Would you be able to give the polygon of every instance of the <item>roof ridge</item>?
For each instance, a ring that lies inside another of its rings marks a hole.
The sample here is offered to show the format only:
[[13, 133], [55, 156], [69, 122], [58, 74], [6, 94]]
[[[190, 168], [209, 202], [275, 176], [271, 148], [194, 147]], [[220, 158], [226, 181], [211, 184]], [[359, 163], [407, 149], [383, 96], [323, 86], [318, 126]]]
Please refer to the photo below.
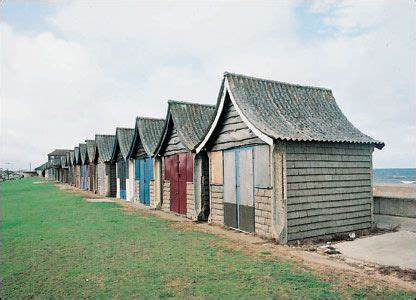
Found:
[[138, 116], [137, 115], [136, 119], [153, 120], [158, 120], [165, 121], [165, 119], [161, 118], [146, 117]]
[[169, 99], [171, 100], [168, 100], [168, 104], [184, 104], [189, 105], [202, 106], [211, 107], [215, 107], [215, 105], [209, 104], [204, 104], [192, 102], [176, 100]]
[[106, 134], [95, 134], [95, 137], [100, 136], [108, 136], [112, 137], [116, 135]]
[[232, 75], [246, 78], [264, 81], [268, 82], [281, 84], [291, 86], [302, 88], [314, 89], [324, 91], [328, 91], [332, 92], [332, 90], [328, 88], [314, 86], [304, 85], [292, 83], [263, 78], [256, 77], [247, 75], [229, 72], [225, 71], [223, 76], [226, 77], [229, 75]]

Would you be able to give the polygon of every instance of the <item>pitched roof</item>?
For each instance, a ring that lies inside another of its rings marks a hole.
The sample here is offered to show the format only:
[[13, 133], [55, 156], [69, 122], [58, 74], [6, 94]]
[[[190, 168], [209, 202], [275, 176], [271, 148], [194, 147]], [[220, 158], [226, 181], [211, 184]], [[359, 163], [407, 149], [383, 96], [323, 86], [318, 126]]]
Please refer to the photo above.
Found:
[[98, 155], [100, 160], [104, 162], [107, 162], [111, 160], [112, 153], [115, 141], [115, 135], [108, 135], [98, 134], [96, 135], [95, 136], [95, 143], [96, 141]]
[[87, 147], [87, 151], [88, 157], [89, 158], [90, 162], [94, 161], [96, 153], [96, 144], [95, 140], [86, 140]]
[[64, 155], [60, 157], [61, 162], [61, 166], [63, 167], [66, 167], [67, 165], [67, 159], [66, 155]]
[[168, 100], [168, 110], [162, 137], [157, 147], [156, 154], [160, 151], [167, 136], [170, 121], [172, 121], [178, 133], [178, 135], [182, 143], [191, 151], [195, 149], [203, 139], [208, 128], [212, 122], [215, 111], [215, 106], [196, 103], [192, 103], [180, 101]]
[[71, 150], [69, 153], [70, 157], [70, 161], [73, 166], [75, 163], [75, 155], [74, 150]]
[[74, 147], [74, 152], [75, 164], [80, 164], [81, 162], [80, 151], [79, 147]]
[[70, 153], [70, 152], [69, 150], [66, 154], [66, 162], [68, 166], [71, 164]]
[[66, 155], [66, 152], [71, 151], [68, 149], [55, 149], [55, 150], [48, 154], [48, 156], [51, 155], [58, 155], [56, 156]]
[[156, 148], [162, 136], [165, 120], [161, 119], [141, 117], [137, 117], [136, 122], [135, 131], [131, 148], [128, 157], [136, 153], [139, 141], [142, 143], [143, 147], [148, 155], [153, 156], [156, 150]]
[[45, 163], [35, 168], [35, 171], [45, 171], [43, 170], [47, 169], [48, 165], [48, 162], [45, 162]]
[[130, 147], [131, 147], [134, 135], [134, 129], [132, 128], [117, 128], [116, 131], [116, 137], [113, 148], [112, 156], [112, 160], [115, 160], [117, 152], [116, 153], [117, 146], [118, 144], [121, 153], [124, 159], [126, 159], [130, 151]]
[[218, 98], [216, 117], [202, 144], [198, 147], [198, 151], [206, 144], [219, 118], [226, 92], [228, 92], [234, 106], [250, 129], [261, 138], [270, 144], [273, 140], [306, 141], [335, 142], [364, 143], [373, 144], [381, 150], [385, 144], [362, 133], [349, 122], [338, 106], [331, 90], [323, 88], [304, 86], [257, 78], [231, 73], [225, 73]]
[[79, 146], [80, 156], [81, 160], [81, 164], [86, 164], [87, 160], [88, 160], [87, 151], [87, 147], [86, 143], [80, 143]]

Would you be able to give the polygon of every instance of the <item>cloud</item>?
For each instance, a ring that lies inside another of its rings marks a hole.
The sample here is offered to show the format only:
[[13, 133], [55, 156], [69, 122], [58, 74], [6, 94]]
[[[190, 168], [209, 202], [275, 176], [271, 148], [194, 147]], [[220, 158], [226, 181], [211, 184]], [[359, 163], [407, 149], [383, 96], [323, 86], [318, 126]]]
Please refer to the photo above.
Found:
[[[328, 87], [332, 89], [339, 104], [351, 121], [364, 132], [387, 143], [385, 150], [374, 152], [375, 167], [415, 166], [413, 150], [416, 145], [412, 134], [415, 130], [414, 123], [412, 56], [415, 46], [409, 29], [413, 21], [408, 2], [373, 2], [364, 5], [355, 1], [299, 2], [268, 1], [244, 2], [192, 2], [150, 2], [134, 3], [70, 1], [56, 6], [53, 13], [45, 17], [50, 30], [28, 35], [5, 23], [1, 25], [5, 51], [3, 74], [5, 107], [3, 137], [4, 143], [4, 161], [14, 161], [16, 167], [26, 167], [28, 160], [40, 164], [45, 158], [45, 154], [55, 148], [72, 147], [97, 133], [114, 133], [116, 126], [133, 127], [135, 115], [165, 117], [166, 99], [189, 100], [204, 103], [215, 103], [223, 71], [231, 71], [296, 83]], [[321, 26], [313, 37], [305, 41], [300, 32], [310, 18], [315, 18], [317, 11], [322, 19]], [[295, 14], [298, 5], [307, 5], [304, 21]]]

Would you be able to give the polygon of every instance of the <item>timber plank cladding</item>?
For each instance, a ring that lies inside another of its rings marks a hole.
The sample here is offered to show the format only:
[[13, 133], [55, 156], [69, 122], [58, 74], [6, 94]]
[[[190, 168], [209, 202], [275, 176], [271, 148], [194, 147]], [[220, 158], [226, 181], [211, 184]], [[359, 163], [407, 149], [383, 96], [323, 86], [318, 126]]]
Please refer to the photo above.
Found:
[[[127, 184], [129, 179], [134, 177], [134, 174], [130, 174], [132, 171], [128, 168], [130, 161], [128, 155], [130, 151], [132, 145], [134, 134], [134, 128], [117, 128], [111, 157], [111, 161], [116, 164], [117, 191], [116, 197], [121, 199], [125, 199], [131, 201], [130, 197], [127, 199], [127, 196], [132, 194], [132, 188], [131, 184]], [[131, 190], [127, 190], [128, 187]]]
[[189, 218], [195, 220], [207, 220], [209, 213], [208, 158], [204, 152], [197, 155], [195, 152], [196, 147], [202, 140], [205, 132], [210, 124], [215, 108], [214, 106], [201, 104], [170, 100], [167, 114], [162, 135], [155, 152], [156, 158], [156, 162], [161, 166], [162, 172], [158, 172], [156, 179], [155, 185], [160, 187], [161, 209], [184, 215]]
[[154, 190], [155, 171], [155, 161], [153, 157], [157, 146], [162, 135], [165, 122], [164, 119], [137, 117], [133, 140], [128, 157], [133, 162], [134, 170], [134, 193], [133, 200], [138, 201], [142, 204], [156, 208], [156, 194]]
[[115, 141], [115, 135], [106, 135], [101, 134], [95, 135], [96, 151], [96, 182], [97, 194], [104, 196], [116, 197], [117, 191], [116, 169], [116, 165], [112, 160], [112, 154]]
[[367, 136], [354, 127], [344, 116], [337, 105], [330, 90], [289, 84], [225, 72], [217, 103], [215, 117], [206, 135], [195, 151], [208, 151], [210, 162], [210, 214], [209, 221], [274, 239], [281, 243], [285, 243], [308, 238], [327, 237], [337, 234], [370, 228], [372, 224], [372, 154], [374, 147], [381, 149], [384, 144]]

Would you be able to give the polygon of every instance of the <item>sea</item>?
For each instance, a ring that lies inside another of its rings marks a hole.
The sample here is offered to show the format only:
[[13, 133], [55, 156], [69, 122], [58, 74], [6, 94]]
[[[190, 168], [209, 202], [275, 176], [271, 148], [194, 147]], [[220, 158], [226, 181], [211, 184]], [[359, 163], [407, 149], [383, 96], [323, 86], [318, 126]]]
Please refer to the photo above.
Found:
[[380, 169], [375, 168], [373, 171], [373, 181], [379, 183], [397, 183], [412, 184], [416, 184], [416, 168], [378, 168]]

